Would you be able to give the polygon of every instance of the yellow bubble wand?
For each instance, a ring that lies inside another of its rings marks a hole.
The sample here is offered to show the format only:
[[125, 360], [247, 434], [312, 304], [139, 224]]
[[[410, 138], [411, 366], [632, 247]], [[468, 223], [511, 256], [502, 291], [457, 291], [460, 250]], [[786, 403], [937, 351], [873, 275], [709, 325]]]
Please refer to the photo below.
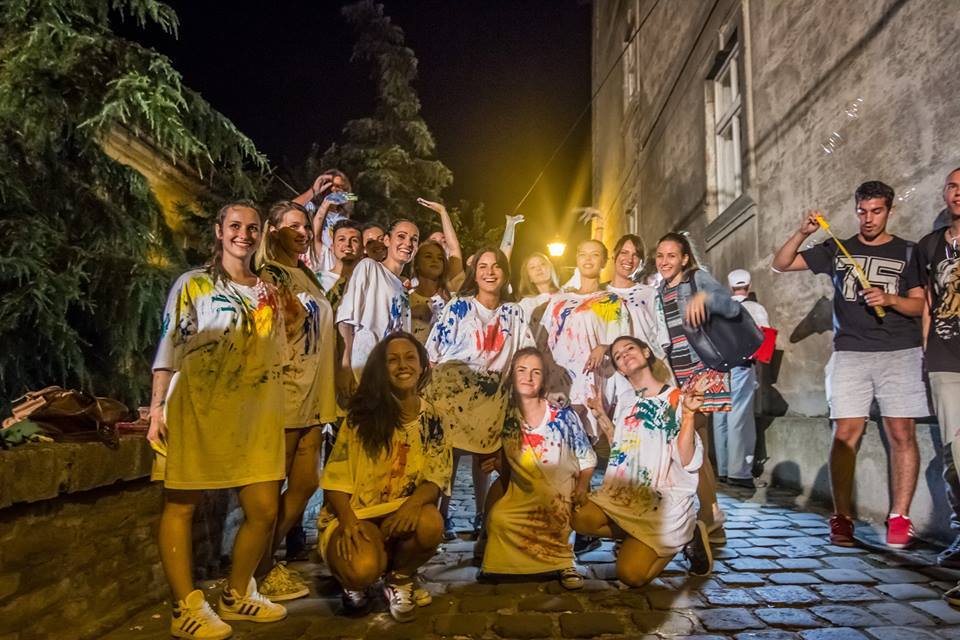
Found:
[[[827, 232], [836, 243], [838, 247], [849, 261], [862, 287], [866, 289], [873, 287], [863, 269], [858, 262], [854, 259], [846, 248], [830, 229], [830, 225], [821, 215], [817, 214], [816, 220], [820, 227]], [[879, 319], [885, 317], [885, 309], [881, 306], [872, 307]]]

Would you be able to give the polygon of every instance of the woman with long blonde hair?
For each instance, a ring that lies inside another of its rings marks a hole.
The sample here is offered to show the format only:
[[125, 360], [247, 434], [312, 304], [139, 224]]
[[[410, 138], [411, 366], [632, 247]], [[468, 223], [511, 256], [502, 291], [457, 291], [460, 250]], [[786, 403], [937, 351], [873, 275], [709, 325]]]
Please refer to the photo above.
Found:
[[258, 252], [258, 271], [261, 278], [294, 296], [302, 309], [287, 346], [283, 382], [285, 394], [284, 412], [285, 464], [287, 475], [286, 489], [282, 495], [270, 553], [265, 554], [260, 566], [261, 593], [279, 602], [309, 595], [307, 583], [283, 563], [274, 563], [272, 552], [289, 531], [301, 521], [306, 505], [319, 486], [318, 466], [322, 442], [322, 425], [336, 420], [334, 380], [336, 348], [332, 309], [316, 277], [301, 259], [312, 238], [309, 216], [303, 207], [291, 201], [279, 201], [268, 212], [265, 237]]

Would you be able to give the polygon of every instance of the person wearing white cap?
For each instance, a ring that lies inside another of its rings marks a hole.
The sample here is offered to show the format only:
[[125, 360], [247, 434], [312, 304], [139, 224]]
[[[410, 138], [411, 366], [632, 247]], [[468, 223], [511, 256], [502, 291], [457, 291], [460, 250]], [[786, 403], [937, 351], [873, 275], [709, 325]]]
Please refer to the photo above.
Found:
[[[756, 427], [753, 406], [754, 393], [757, 387], [757, 379], [754, 364], [737, 367], [731, 370], [731, 385], [732, 407], [730, 412], [715, 414], [713, 423], [717, 466], [717, 472], [721, 480], [733, 485], [753, 488], [752, 469], [756, 439]], [[751, 274], [743, 269], [735, 269], [728, 274], [727, 280], [732, 292], [732, 298], [740, 303], [758, 326], [770, 326], [766, 309], [758, 303], [748, 299], [751, 282]]]

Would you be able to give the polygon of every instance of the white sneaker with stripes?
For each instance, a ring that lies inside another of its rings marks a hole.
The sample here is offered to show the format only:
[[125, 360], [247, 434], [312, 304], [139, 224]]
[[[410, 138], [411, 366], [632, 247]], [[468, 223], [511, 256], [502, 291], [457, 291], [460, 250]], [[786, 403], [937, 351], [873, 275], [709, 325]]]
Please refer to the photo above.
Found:
[[255, 580], [251, 578], [245, 594], [240, 594], [227, 585], [221, 595], [219, 605], [219, 615], [225, 620], [243, 620], [261, 623], [275, 622], [284, 619], [287, 615], [287, 609], [282, 605], [272, 602], [258, 592]]
[[183, 600], [175, 603], [172, 613], [170, 632], [173, 637], [180, 638], [203, 640], [221, 640], [229, 637], [232, 633], [232, 628], [220, 619], [206, 600], [202, 591], [194, 590]]

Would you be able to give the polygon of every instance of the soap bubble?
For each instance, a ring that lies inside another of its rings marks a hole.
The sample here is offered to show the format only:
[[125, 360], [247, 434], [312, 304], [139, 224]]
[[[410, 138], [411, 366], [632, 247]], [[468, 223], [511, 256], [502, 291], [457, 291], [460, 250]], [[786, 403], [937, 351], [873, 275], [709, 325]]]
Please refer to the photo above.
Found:
[[834, 130], [825, 142], [821, 143], [821, 147], [826, 155], [830, 155], [840, 147], [843, 145], [844, 140], [840, 133]]
[[897, 201], [901, 203], [905, 203], [909, 201], [916, 195], [917, 191], [917, 187], [909, 187], [900, 193], [897, 197]]
[[825, 155], [832, 155], [846, 143], [847, 136], [844, 130], [849, 124], [860, 117], [863, 111], [864, 99], [858, 96], [852, 101], [846, 104], [844, 111], [845, 118], [841, 121], [837, 123], [826, 140], [820, 142], [820, 147]]
[[854, 101], [850, 102], [845, 109], [845, 113], [850, 120], [856, 119], [859, 117], [864, 101], [862, 97], [857, 97]]

